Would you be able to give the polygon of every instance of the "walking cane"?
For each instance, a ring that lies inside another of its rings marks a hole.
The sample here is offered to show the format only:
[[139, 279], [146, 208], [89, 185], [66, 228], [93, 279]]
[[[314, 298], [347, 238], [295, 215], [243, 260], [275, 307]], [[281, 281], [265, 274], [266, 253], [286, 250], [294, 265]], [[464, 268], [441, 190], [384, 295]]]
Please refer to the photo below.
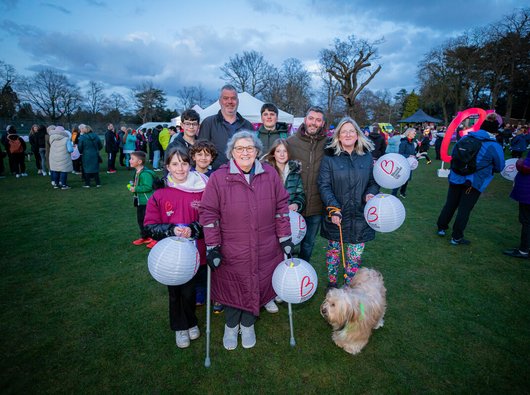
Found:
[[[289, 301], [288, 303], [288, 311], [290, 330], [290, 344], [293, 348], [296, 344], [296, 342], [294, 336], [294, 331], [292, 313], [292, 305]], [[285, 260], [289, 259], [288, 258], [287, 254], [284, 254]]]
[[211, 289], [211, 269], [209, 265], [207, 265], [207, 292], [206, 315], [206, 355], [204, 365], [207, 368], [209, 368], [211, 364], [210, 357], [210, 318], [211, 296], [210, 297]]

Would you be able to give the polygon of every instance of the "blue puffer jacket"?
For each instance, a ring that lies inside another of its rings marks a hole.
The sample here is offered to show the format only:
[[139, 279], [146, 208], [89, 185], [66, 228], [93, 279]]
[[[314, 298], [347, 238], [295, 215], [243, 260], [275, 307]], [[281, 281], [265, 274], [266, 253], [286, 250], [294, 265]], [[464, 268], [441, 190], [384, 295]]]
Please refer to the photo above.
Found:
[[451, 171], [448, 179], [449, 183], [456, 184], [463, 184], [469, 181], [472, 187], [482, 192], [485, 190], [493, 178], [493, 173], [502, 171], [505, 166], [504, 155], [501, 145], [498, 144], [494, 138], [491, 138], [487, 132], [483, 130], [479, 130], [475, 132], [472, 132], [474, 137], [483, 141], [482, 145], [476, 159], [476, 165], [477, 171], [471, 175], [463, 176]]
[[528, 144], [528, 142], [525, 135], [523, 134], [519, 134], [512, 138], [510, 145], [510, 150], [515, 151], [522, 152], [526, 151], [526, 148]]

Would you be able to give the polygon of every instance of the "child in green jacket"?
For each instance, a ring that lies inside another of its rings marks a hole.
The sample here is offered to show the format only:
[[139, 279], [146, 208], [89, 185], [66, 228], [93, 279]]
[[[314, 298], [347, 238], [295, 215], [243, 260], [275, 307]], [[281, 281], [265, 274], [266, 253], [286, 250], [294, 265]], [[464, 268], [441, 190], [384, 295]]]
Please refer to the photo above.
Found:
[[144, 226], [144, 220], [147, 202], [153, 193], [153, 182], [155, 178], [155, 173], [144, 166], [146, 159], [146, 154], [142, 151], [135, 151], [130, 154], [129, 165], [136, 170], [134, 182], [131, 182], [128, 187], [133, 194], [133, 201], [134, 205], [137, 209], [137, 219], [140, 230], [140, 238], [133, 241], [133, 245], [138, 245], [147, 244], [147, 248], [152, 248], [157, 242], [148, 236]]

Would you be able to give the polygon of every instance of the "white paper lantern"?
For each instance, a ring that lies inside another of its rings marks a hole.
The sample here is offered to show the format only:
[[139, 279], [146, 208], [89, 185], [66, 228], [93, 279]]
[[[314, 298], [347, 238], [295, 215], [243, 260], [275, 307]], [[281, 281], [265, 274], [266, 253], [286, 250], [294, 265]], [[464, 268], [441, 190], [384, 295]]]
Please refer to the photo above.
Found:
[[181, 285], [187, 283], [196, 273], [200, 264], [200, 256], [194, 242], [183, 238], [171, 237], [161, 239], [151, 250], [148, 257], [148, 269], [153, 278], [164, 285]]
[[292, 241], [295, 245], [299, 244], [305, 236], [307, 228], [306, 223], [304, 217], [295, 211], [289, 210], [290, 228], [291, 226]]
[[364, 211], [364, 217], [370, 227], [379, 232], [391, 232], [399, 228], [404, 222], [406, 214], [405, 208], [399, 199], [392, 195], [380, 193], [369, 200], [366, 205]]
[[409, 158], [406, 158], [410, 166], [410, 169], [411, 171], [417, 169], [418, 165], [418, 160], [416, 158], [412, 157], [407, 157]]
[[517, 158], [512, 158], [505, 161], [505, 166], [503, 170], [501, 172], [502, 177], [503, 177], [508, 180], [513, 181], [518, 172], [516, 168], [516, 166]]
[[317, 288], [318, 282], [318, 277], [313, 267], [307, 262], [298, 258], [290, 258], [281, 262], [274, 271], [272, 278], [272, 284], [276, 293], [280, 298], [289, 303], [301, 303], [307, 301], [313, 296]]
[[384, 155], [377, 160], [374, 166], [373, 174], [375, 180], [381, 187], [389, 189], [394, 189], [403, 185], [409, 178], [411, 169], [409, 163], [405, 157], [399, 154], [394, 153], [390, 153]]

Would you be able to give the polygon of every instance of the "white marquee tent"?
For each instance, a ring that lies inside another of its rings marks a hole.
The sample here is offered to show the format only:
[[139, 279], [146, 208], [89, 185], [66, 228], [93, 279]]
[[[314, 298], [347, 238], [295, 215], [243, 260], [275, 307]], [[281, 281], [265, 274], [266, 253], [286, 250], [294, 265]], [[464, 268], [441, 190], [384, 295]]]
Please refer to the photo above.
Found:
[[[238, 93], [239, 101], [238, 111], [245, 119], [254, 124], [261, 123], [261, 116], [260, 111], [264, 102], [252, 96], [246, 92]], [[213, 104], [201, 111], [198, 111], [201, 116], [201, 121], [205, 118], [212, 115], [217, 114], [220, 109], [219, 101], [213, 102]], [[284, 122], [289, 124], [293, 124], [294, 116], [279, 109], [278, 122]]]

